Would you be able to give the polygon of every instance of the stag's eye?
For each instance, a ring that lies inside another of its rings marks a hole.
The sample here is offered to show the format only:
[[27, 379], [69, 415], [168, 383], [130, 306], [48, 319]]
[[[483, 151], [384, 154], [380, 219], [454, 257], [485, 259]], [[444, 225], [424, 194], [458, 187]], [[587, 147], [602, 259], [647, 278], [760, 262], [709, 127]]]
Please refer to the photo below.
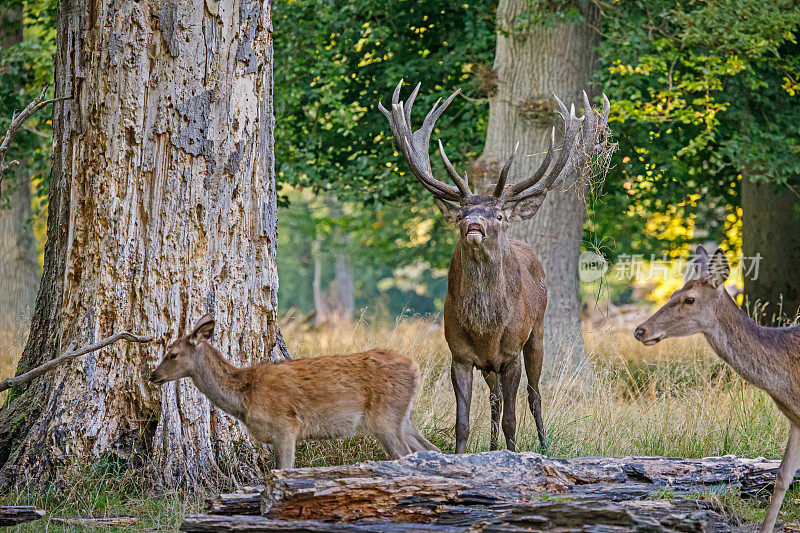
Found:
[[690, 304], [692, 304], [696, 301], [695, 300], [693, 297], [688, 297], [684, 299], [684, 303], [692, 305]]
[[168, 358], [171, 359], [175, 359], [177, 357], [177, 353], [172, 353], [170, 354], [169, 354]]
[[503, 214], [498, 214], [496, 217], [498, 221], [502, 221], [503, 216], [501, 215]]

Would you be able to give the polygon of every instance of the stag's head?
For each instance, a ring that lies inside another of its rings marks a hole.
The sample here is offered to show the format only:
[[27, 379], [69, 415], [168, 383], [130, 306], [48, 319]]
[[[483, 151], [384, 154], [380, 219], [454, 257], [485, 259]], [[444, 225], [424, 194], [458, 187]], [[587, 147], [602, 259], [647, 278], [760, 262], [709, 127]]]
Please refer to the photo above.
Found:
[[412, 106], [420, 88], [419, 83], [405, 102], [400, 101], [401, 79], [394, 92], [390, 111], [379, 102], [378, 109], [388, 118], [396, 148], [403, 156], [415, 176], [434, 197], [445, 218], [458, 227], [462, 242], [474, 247], [491, 248], [506, 243], [505, 231], [510, 223], [531, 218], [535, 215], [549, 191], [577, 169], [582, 169], [587, 159], [605, 148], [604, 135], [610, 108], [607, 98], [603, 94], [603, 109], [598, 115], [593, 111], [587, 95], [583, 92], [585, 116], [577, 118], [573, 104], [570, 110], [555, 96], [564, 124], [564, 137], [557, 149], [555, 140], [555, 127], [552, 131], [549, 149], [539, 167], [532, 175], [513, 185], [507, 185], [507, 178], [518, 149], [519, 142], [500, 171], [496, 186], [491, 195], [477, 195], [471, 191], [466, 174], [460, 176], [447, 157], [441, 139], [437, 145], [446, 171], [454, 185], [450, 185], [434, 178], [429, 158], [430, 136], [437, 120], [459, 92], [455, 92], [440, 105], [438, 100], [426, 116], [421, 127], [414, 132], [410, 122]]
[[634, 332], [635, 338], [647, 346], [653, 345], [666, 338], [687, 336], [697, 333], [706, 332], [717, 323], [715, 311], [722, 303], [719, 299], [726, 298], [724, 284], [731, 271], [724, 252], [718, 248], [711, 258], [701, 244], [696, 250], [694, 259], [687, 266], [684, 286], [672, 294], [669, 301], [648, 319], [637, 327]]

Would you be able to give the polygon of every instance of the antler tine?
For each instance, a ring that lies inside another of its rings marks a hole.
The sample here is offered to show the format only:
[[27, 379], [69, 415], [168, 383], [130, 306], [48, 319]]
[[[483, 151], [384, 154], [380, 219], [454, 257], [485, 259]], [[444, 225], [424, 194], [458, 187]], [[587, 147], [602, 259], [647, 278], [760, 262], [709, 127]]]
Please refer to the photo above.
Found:
[[[511, 188], [506, 202], [517, 202], [538, 195], [544, 194], [573, 172], [575, 168], [583, 166], [587, 158], [602, 149], [603, 144], [597, 144], [598, 131], [606, 127], [610, 106], [607, 97], [603, 94], [603, 106], [599, 119], [595, 114], [585, 90], [582, 95], [584, 107], [584, 113], [582, 117], [576, 117], [574, 103], [568, 109], [558, 97], [554, 95], [559, 108], [559, 113], [564, 121], [565, 130], [558, 160], [553, 167], [549, 168], [552, 158], [554, 129], [551, 135], [551, 142], [546, 157], [535, 173], [529, 178]], [[541, 181], [545, 174], [546, 178]]]
[[442, 142], [438, 140], [439, 151], [440, 155], [443, 160], [446, 171], [459, 190], [463, 200], [470, 197], [473, 195], [465, 179], [460, 176], [451, 163], [445, 152]]
[[412, 172], [429, 192], [439, 199], [458, 202], [464, 194], [460, 185], [454, 186], [448, 185], [434, 178], [431, 168], [429, 156], [430, 137], [436, 121], [459, 91], [454, 92], [441, 106], [436, 103], [424, 119], [422, 127], [416, 131], [412, 131], [410, 119], [412, 107], [420, 87], [419, 83], [405, 103], [399, 99], [403, 80], [400, 80], [393, 93], [391, 111], [387, 110], [379, 100], [378, 108], [386, 117], [389, 122], [395, 147], [403, 156]]
[[502, 198], [504, 194], [506, 181], [507, 181], [508, 173], [519, 149], [520, 142], [517, 141], [511, 155], [507, 160], [500, 172], [499, 178], [492, 196], [498, 198]]

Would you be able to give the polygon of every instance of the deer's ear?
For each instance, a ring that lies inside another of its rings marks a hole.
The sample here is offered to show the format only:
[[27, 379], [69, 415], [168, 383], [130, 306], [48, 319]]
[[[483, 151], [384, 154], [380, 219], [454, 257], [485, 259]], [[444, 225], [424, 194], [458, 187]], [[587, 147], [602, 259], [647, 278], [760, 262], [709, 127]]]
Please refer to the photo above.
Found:
[[709, 266], [709, 257], [707, 251], [702, 245], [698, 245], [695, 252], [694, 257], [687, 265], [684, 275], [684, 281], [698, 279], [706, 275], [707, 275]]
[[710, 260], [708, 267], [709, 280], [712, 286], [716, 288], [722, 287], [728, 278], [730, 273], [730, 267], [725, 254], [721, 248], [717, 248]]
[[510, 206], [505, 206], [503, 210], [507, 221], [510, 222], [514, 222], [522, 220], [527, 220], [531, 218], [537, 213], [545, 198], [544, 194], [540, 195], [536, 195], [514, 203]]
[[456, 224], [458, 220], [458, 216], [460, 212], [460, 206], [451, 202], [443, 200], [437, 198], [435, 201], [441, 212], [446, 221], [450, 223]]
[[209, 313], [198, 320], [194, 327], [192, 332], [189, 336], [189, 342], [194, 346], [196, 346], [202, 342], [210, 340], [212, 337], [214, 332], [215, 322], [213, 314]]

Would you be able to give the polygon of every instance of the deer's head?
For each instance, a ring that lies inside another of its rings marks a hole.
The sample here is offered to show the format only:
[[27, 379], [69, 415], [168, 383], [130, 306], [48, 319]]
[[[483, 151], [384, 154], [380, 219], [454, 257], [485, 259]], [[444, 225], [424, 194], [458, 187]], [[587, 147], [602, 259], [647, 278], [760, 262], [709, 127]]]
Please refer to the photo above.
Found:
[[730, 268], [724, 252], [718, 248], [710, 258], [703, 245], [697, 247], [693, 261], [687, 266], [684, 286], [672, 294], [669, 301], [647, 320], [638, 326], [634, 332], [635, 338], [647, 346], [653, 345], [666, 338], [688, 336], [696, 333], [705, 332], [716, 322], [715, 310], [722, 303], [721, 298], [726, 298], [724, 284], [730, 274]]
[[555, 96], [564, 124], [564, 136], [559, 148], [555, 147], [555, 127], [552, 131], [549, 149], [539, 168], [529, 177], [515, 184], [507, 186], [508, 174], [519, 147], [519, 142], [500, 171], [498, 180], [492, 195], [476, 195], [470, 189], [466, 174], [460, 176], [449, 160], [440, 139], [438, 148], [447, 173], [455, 185], [449, 185], [433, 177], [429, 156], [430, 136], [437, 120], [459, 92], [455, 92], [440, 106], [438, 100], [426, 116], [421, 127], [414, 132], [410, 122], [412, 106], [420, 88], [419, 83], [406, 101], [399, 101], [402, 79], [393, 93], [391, 112], [378, 103], [378, 109], [388, 118], [396, 148], [403, 156], [413, 173], [427, 190], [432, 193], [445, 218], [458, 227], [462, 242], [475, 247], [493, 247], [505, 240], [505, 231], [511, 222], [532, 218], [541, 206], [548, 192], [577, 169], [582, 168], [587, 159], [605, 148], [601, 133], [606, 128], [610, 105], [604, 94], [602, 111], [597, 114], [593, 111], [587, 95], [583, 93], [585, 116], [577, 118], [573, 104], [570, 110]]
[[190, 377], [199, 370], [198, 354], [203, 348], [203, 343], [212, 339], [215, 323], [213, 314], [209, 313], [199, 319], [189, 334], [179, 338], [167, 347], [164, 357], [158, 366], [150, 376], [150, 381], [159, 385], [185, 377]]

